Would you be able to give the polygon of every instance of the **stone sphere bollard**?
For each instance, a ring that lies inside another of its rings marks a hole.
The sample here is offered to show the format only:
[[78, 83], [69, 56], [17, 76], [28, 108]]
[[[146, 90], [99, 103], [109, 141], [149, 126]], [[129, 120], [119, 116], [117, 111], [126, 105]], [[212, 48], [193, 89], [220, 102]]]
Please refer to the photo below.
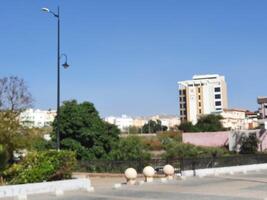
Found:
[[175, 171], [173, 166], [172, 166], [168, 164], [163, 167], [163, 171], [165, 175], [167, 178], [167, 179], [172, 180], [174, 176]]
[[124, 173], [127, 181], [127, 185], [128, 184], [132, 185], [135, 184], [137, 176], [137, 173], [135, 169], [133, 168], [129, 168], [125, 170], [125, 173]]
[[146, 166], [143, 170], [143, 173], [145, 177], [145, 181], [148, 182], [153, 182], [153, 178], [155, 174], [155, 172], [154, 168], [150, 166]]

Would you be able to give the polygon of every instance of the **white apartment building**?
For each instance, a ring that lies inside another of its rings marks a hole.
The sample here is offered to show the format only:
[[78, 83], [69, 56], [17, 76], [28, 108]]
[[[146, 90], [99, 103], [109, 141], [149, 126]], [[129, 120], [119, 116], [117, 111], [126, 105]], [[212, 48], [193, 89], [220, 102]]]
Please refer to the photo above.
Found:
[[168, 127], [168, 129], [175, 126], [180, 124], [180, 118], [179, 120], [178, 116], [168, 115], [159, 115], [144, 117], [137, 117], [133, 118], [126, 115], [122, 115], [121, 117], [117, 117], [111, 116], [107, 117], [104, 119], [105, 121], [115, 125], [122, 131], [124, 132], [128, 132], [129, 131], [129, 127], [133, 126], [135, 127], [139, 127], [139, 128], [145, 125], [150, 120], [155, 120], [153, 121], [159, 120], [163, 123], [161, 124]]
[[109, 123], [116, 125], [121, 131], [126, 132], [128, 131], [130, 126], [133, 126], [133, 118], [126, 115], [122, 115], [121, 117], [113, 117], [115, 116], [106, 117], [104, 120]]
[[224, 76], [221, 76], [217, 74], [209, 74], [207, 75], [194, 75], [192, 79], [193, 80], [189, 80], [178, 82], [179, 88], [179, 97], [180, 117], [181, 121], [189, 121], [196, 125], [199, 116], [216, 112], [221, 112], [228, 107], [227, 87]]
[[51, 126], [51, 125], [54, 120], [56, 115], [56, 111], [52, 110], [43, 110], [35, 109], [37, 110], [32, 109], [28, 109], [26, 110], [20, 114], [19, 119], [20, 117], [20, 122], [21, 124], [32, 128], [33, 127], [41, 128], [44, 127]]
[[246, 111], [247, 110], [235, 109], [224, 109], [222, 110], [224, 111], [219, 114], [224, 118], [221, 120], [223, 127], [228, 128], [232, 130], [243, 130], [247, 129]]

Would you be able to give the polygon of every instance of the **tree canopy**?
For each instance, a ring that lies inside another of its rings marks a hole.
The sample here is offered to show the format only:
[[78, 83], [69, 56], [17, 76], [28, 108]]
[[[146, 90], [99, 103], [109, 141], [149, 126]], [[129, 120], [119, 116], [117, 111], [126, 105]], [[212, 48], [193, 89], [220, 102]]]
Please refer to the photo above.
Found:
[[149, 120], [142, 128], [142, 132], [145, 133], [156, 133], [162, 131], [166, 131], [167, 129], [167, 127], [161, 124], [163, 123], [159, 120], [153, 121], [155, 120]]
[[211, 132], [220, 131], [224, 131], [226, 130], [223, 126], [221, 122], [221, 120], [224, 118], [220, 115], [208, 114], [210, 115], [204, 115], [199, 118], [197, 123], [198, 124], [194, 125], [190, 122], [185, 122], [180, 124], [178, 128], [183, 131], [186, 132]]
[[[61, 119], [60, 133], [61, 147], [64, 149], [69, 149], [73, 150], [77, 152], [78, 159], [95, 159], [106, 158], [108, 153], [112, 150], [112, 146], [119, 140], [118, 136], [120, 132], [118, 128], [115, 126], [103, 121], [100, 117], [99, 114], [92, 103], [88, 102], [78, 103], [75, 99], [70, 101], [65, 101], [61, 107], [60, 112]], [[53, 123], [53, 128], [55, 133], [56, 128], [57, 117]]]

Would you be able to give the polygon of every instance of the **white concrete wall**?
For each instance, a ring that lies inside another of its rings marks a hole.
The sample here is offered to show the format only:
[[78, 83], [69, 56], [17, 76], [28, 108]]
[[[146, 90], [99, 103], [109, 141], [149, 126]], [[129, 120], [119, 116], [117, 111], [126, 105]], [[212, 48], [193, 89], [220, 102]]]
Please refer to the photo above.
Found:
[[[198, 176], [210, 176], [226, 174], [242, 173], [246, 173], [250, 171], [265, 170], [267, 169], [267, 164], [255, 164], [253, 165], [249, 165], [233, 166], [227, 167], [215, 168], [199, 169], [195, 170], [195, 175]], [[192, 170], [184, 170], [186, 171], [182, 171], [182, 176], [194, 176], [194, 171]]]
[[14, 197], [22, 195], [28, 195], [46, 193], [55, 193], [56, 191], [60, 191], [65, 192], [63, 191], [81, 190], [79, 189], [86, 190], [90, 190], [91, 186], [91, 183], [89, 179], [75, 179], [58, 181], [46, 182], [38, 183], [26, 184], [14, 185], [4, 186], [0, 186], [0, 198], [13, 197]]

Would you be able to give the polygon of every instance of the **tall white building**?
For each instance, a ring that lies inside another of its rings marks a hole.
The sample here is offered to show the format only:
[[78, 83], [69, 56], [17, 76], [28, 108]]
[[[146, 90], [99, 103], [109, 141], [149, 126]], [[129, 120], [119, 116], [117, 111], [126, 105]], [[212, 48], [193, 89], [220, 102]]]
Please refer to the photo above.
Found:
[[37, 110], [32, 109], [28, 109], [26, 110], [20, 114], [19, 119], [20, 117], [20, 123], [23, 125], [30, 127], [36, 127], [40, 128], [50, 126], [54, 120], [56, 115], [56, 111], [52, 110], [43, 110], [35, 109]]
[[189, 121], [196, 125], [198, 119], [201, 115], [210, 114], [216, 112], [220, 112], [224, 109], [228, 107], [227, 91], [227, 87], [224, 76], [220, 76], [217, 74], [209, 74], [207, 75], [194, 75], [192, 80], [189, 80], [178, 82], [179, 88], [179, 97], [180, 117], [181, 121]]

